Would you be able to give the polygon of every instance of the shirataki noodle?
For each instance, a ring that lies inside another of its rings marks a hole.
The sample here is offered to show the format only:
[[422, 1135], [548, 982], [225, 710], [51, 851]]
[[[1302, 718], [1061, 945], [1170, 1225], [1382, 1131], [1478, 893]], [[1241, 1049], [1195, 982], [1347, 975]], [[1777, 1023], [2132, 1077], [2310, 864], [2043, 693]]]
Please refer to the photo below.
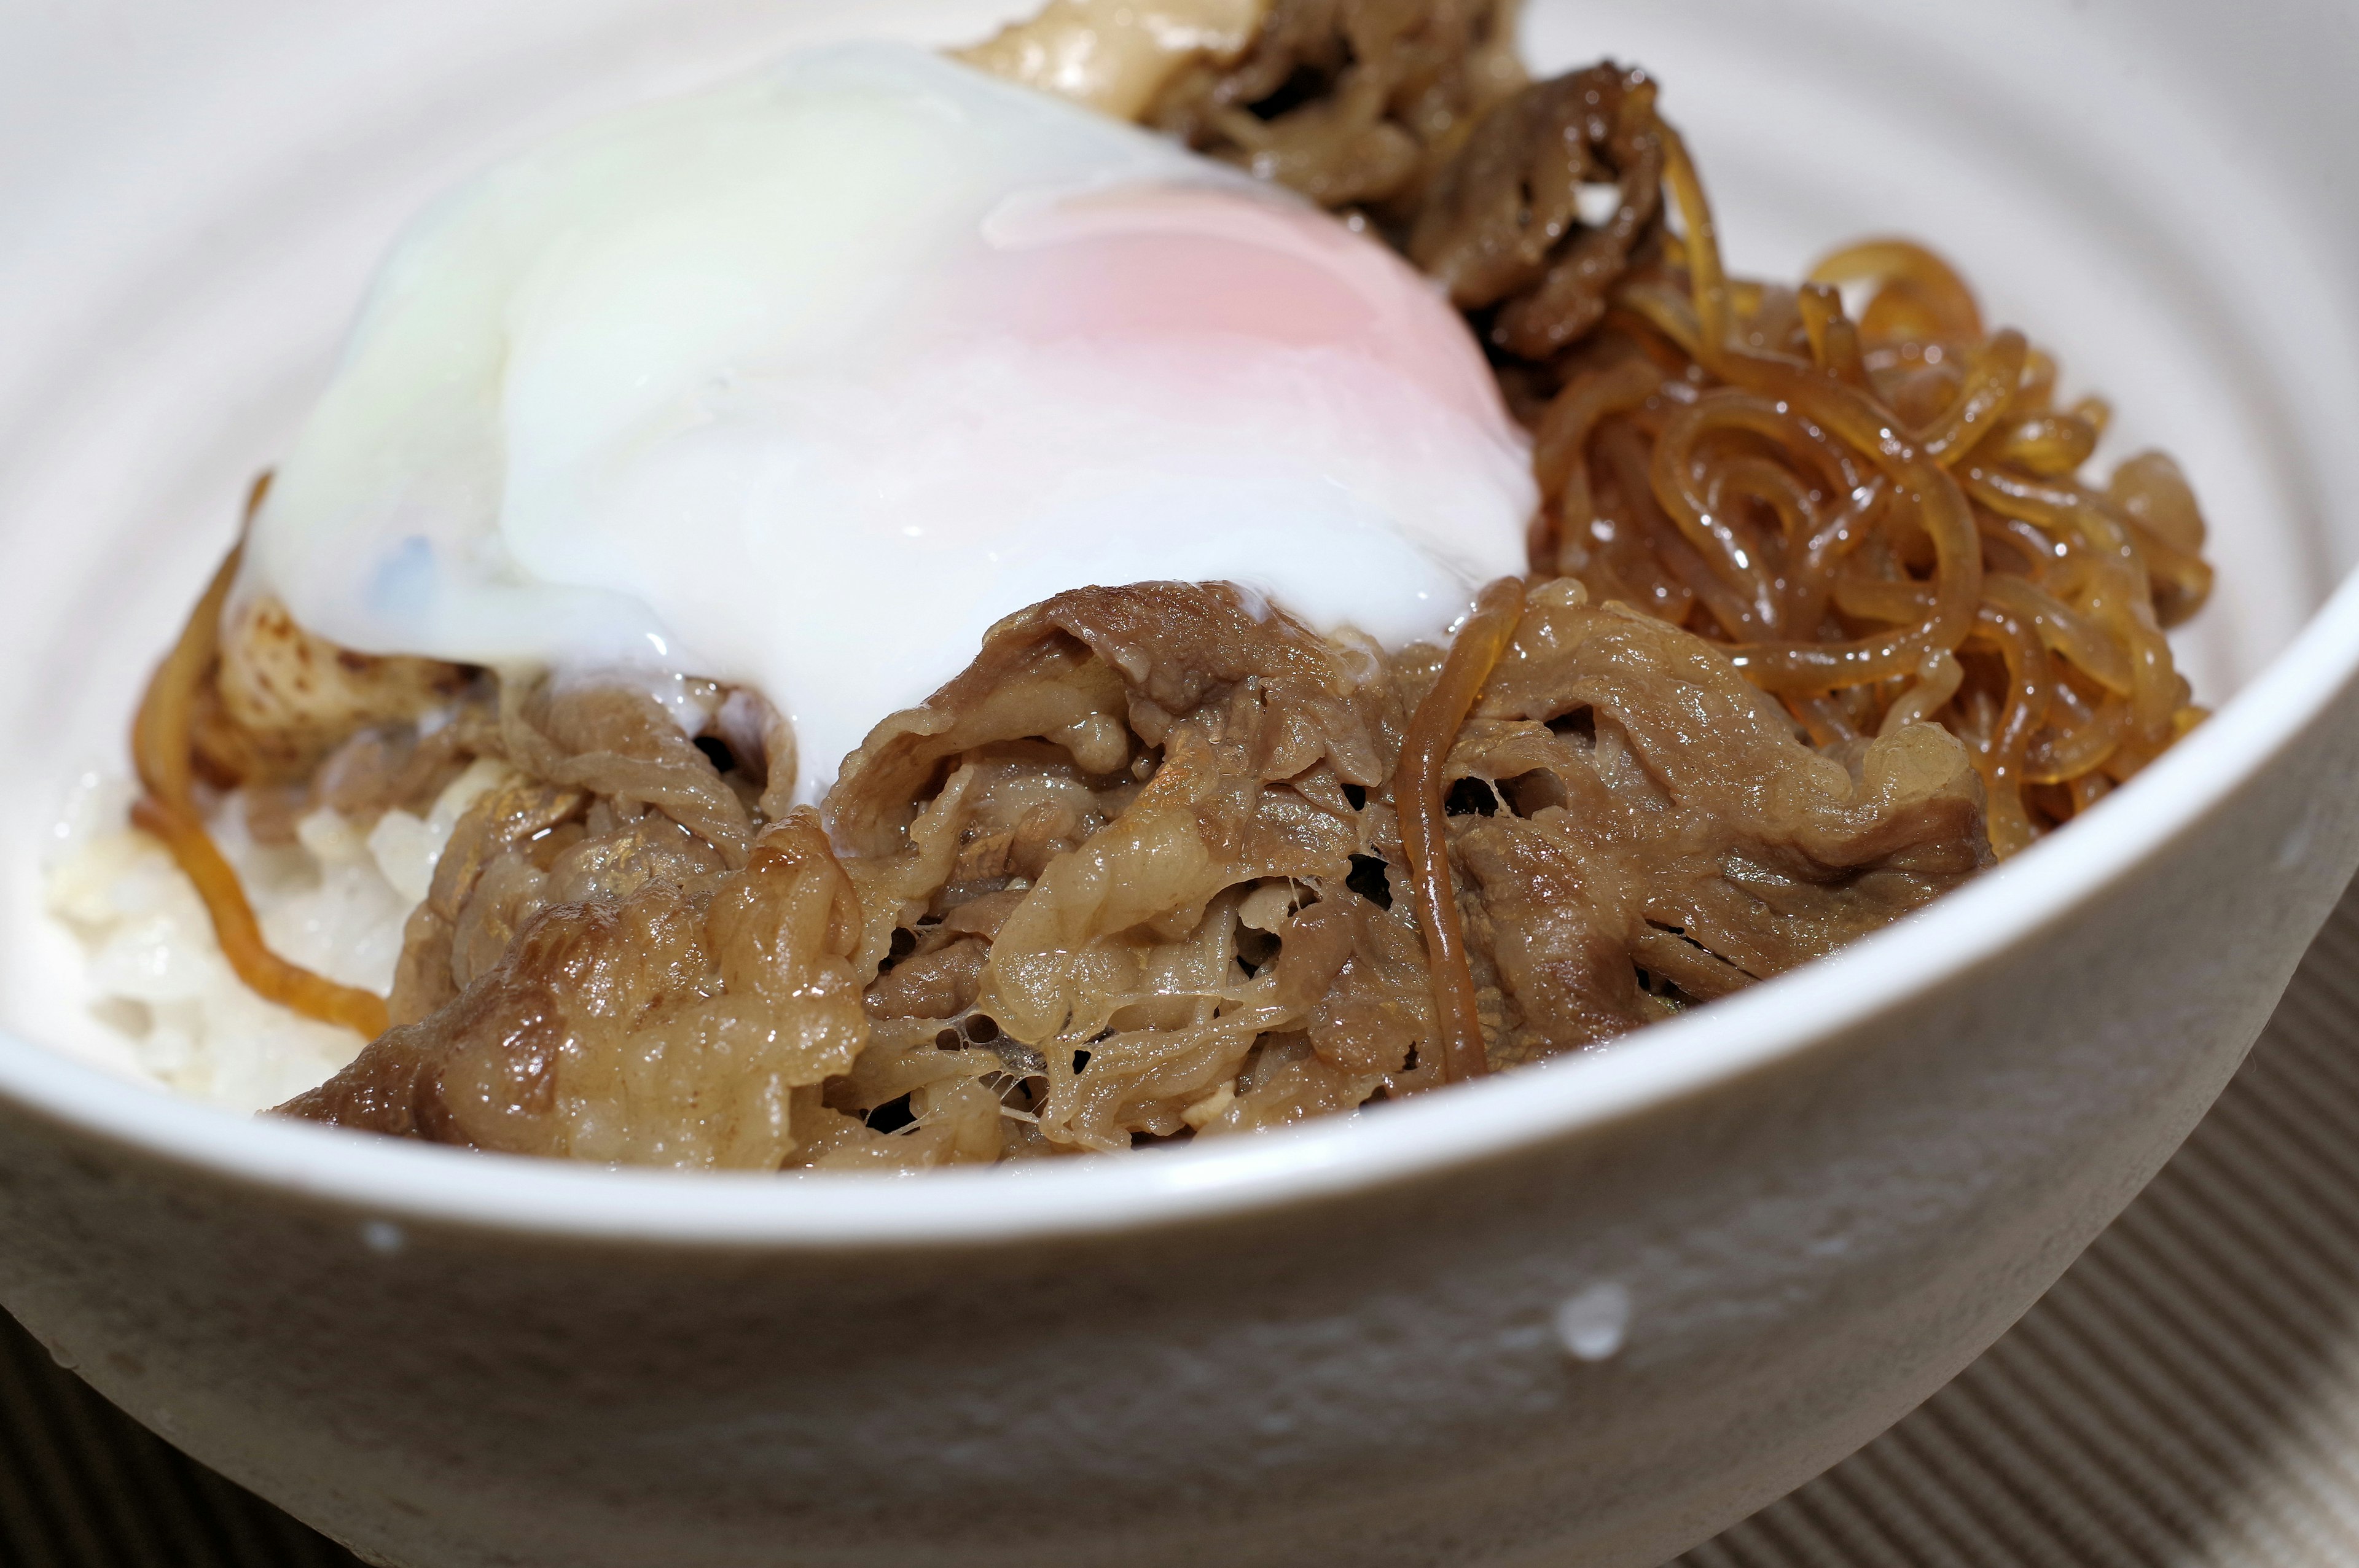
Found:
[[[2055, 364], [2012, 329], [1985, 331], [1970, 291], [1948, 266], [1919, 245], [1881, 240], [1837, 252], [1795, 290], [1726, 279], [1703, 191], [1676, 132], [1656, 126], [1684, 235], [1664, 238], [1665, 263], [1625, 280], [1603, 326], [1559, 373], [1563, 384], [1537, 417], [1538, 470], [1552, 498], [1542, 565], [1706, 635], [1826, 744], [1877, 733], [1908, 721], [1938, 721], [1965, 741], [1988, 792], [1991, 839], [2001, 855], [2019, 849], [2132, 774], [2199, 719], [2162, 633], [2198, 610], [2210, 590], [2200, 514], [2175, 464], [2158, 452], [2125, 462], [2104, 491], [2074, 477], [2104, 427], [2102, 402], [2054, 406]], [[1843, 287], [1868, 291], [1858, 322], [1843, 314]]]

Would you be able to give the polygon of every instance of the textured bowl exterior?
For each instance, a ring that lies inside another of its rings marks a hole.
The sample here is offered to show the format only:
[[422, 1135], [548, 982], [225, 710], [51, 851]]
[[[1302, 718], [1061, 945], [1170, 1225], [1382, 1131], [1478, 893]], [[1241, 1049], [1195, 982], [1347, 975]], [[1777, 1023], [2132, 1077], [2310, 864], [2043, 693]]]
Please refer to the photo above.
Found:
[[[1926, 1396], [1999, 1336], [2158, 1168], [2234, 1071], [2359, 858], [2359, 591], [2345, 589], [2293, 658], [2085, 826], [1863, 949], [1659, 1030], [1618, 1054], [1245, 1146], [912, 1182], [729, 1184], [549, 1170], [207, 1116], [0, 1037], [0, 1301], [110, 1398], [177, 1444], [376, 1560], [408, 1568], [929, 1568], [930, 1564], [1651, 1565], [1840, 1458]], [[42, 408], [0, 374], [0, 703], [12, 733], [44, 738], [0, 764], [0, 794], [17, 806], [70, 709], [114, 712], [218, 545], [158, 497], [227, 494], [278, 441], [325, 340], [289, 341], [236, 371], [281, 319], [333, 320], [380, 213], [313, 221], [365, 179], [368, 149], [478, 142], [457, 90], [426, 118], [398, 81], [349, 167], [329, 158], [223, 211], [330, 234], [321, 253], [149, 245], [107, 354], [78, 352], [89, 322], [23, 305], [28, 277], [63, 298], [77, 243], [96, 258], [135, 248], [94, 225], [0, 273], [0, 321], [37, 370], [46, 345], [96, 367]], [[2317, 498], [2350, 492], [2348, 355], [2266, 351], [2349, 339], [2293, 285], [2234, 270], [2359, 245], [2359, 193], [2329, 151], [2290, 239], [2188, 263], [2189, 289], [2301, 304], [2298, 320], [2261, 324], [2234, 395], [2290, 399], [2279, 466], [2305, 475], [2231, 521], [2310, 567], [2272, 647], [2318, 605], [2359, 528]], [[2116, 7], [2095, 15], [2201, 65], [2257, 146], [2314, 149], [2354, 44], [2303, 5]], [[672, 12], [627, 0], [506, 8], [593, 41], [473, 82], [568, 81], [585, 59], [663, 55]], [[219, 364], [277, 392], [216, 411], [191, 392]], [[2169, 146], [2122, 169], [2166, 193], [2202, 172]], [[1883, 14], [1830, 0], [1814, 7], [1843, 39], [1874, 41]], [[368, 100], [364, 79], [305, 83], [250, 49], [298, 95]], [[227, 0], [278, 28], [329, 9]], [[734, 49], [724, 18], [771, 7], [679, 6]], [[396, 208], [449, 171], [399, 163]], [[1544, 32], [1611, 7], [1535, 5]], [[2140, 281], [2057, 275], [2054, 287], [2135, 292]], [[591, 107], [549, 90], [547, 124]], [[117, 530], [89, 545], [68, 525], [88, 516]], [[100, 605], [136, 634], [92, 638]], [[891, 1225], [800, 1220], [892, 1212]]]
[[[1869, 1438], [1950, 1378], [2021, 1314], [2159, 1167], [2233, 1073], [2359, 857], [2359, 813], [2319, 810], [2359, 764], [2359, 693], [2348, 690], [2267, 773], [2060, 926], [2032, 931], [1985, 964], [1794, 1056], [1621, 1119], [1426, 1177], [1266, 1212], [1025, 1243], [772, 1249], [579, 1240], [373, 1221], [366, 1208], [232, 1184], [0, 1108], [0, 1298], [104, 1392], [200, 1457], [372, 1555], [410, 1568], [485, 1565], [962, 1564], [1651, 1564], [1767, 1501]], [[1586, 1339], [1573, 1355], [1560, 1313], [1618, 1285], [1627, 1325]]]

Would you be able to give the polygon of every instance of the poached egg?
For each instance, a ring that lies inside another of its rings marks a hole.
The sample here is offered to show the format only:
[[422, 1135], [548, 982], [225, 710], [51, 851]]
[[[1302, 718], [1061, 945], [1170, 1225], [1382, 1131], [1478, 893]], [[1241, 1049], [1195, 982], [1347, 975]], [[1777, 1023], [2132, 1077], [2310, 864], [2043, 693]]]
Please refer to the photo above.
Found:
[[1129, 125], [911, 47], [866, 43], [798, 53], [746, 79], [588, 124], [493, 168], [429, 207], [385, 261], [332, 375], [252, 525], [238, 596], [277, 595], [305, 628], [350, 648], [524, 669], [693, 675], [757, 688], [796, 728], [802, 799], [816, 799], [873, 725], [956, 676], [996, 620], [1068, 588], [1160, 579], [1234, 581], [1327, 633], [1351, 627], [1389, 646], [1447, 633], [1484, 580], [1525, 569], [1525, 531], [1537, 500], [1527, 453], [1472, 334], [1434, 287], [1387, 250], [1313, 207]]

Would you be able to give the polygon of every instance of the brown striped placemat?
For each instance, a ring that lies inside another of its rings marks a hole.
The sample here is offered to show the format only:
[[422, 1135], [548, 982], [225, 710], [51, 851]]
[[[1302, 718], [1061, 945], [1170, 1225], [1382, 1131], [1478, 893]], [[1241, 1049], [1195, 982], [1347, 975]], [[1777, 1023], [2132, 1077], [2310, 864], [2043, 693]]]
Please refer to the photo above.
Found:
[[[2354, 887], [2310, 953], [2268, 1031], [2218, 1106], [2155, 1183], [2004, 1340], [1917, 1412], [1835, 1469], [1681, 1559], [1683, 1568], [2343, 1568], [2359, 1565], [2359, 887]], [[105, 1404], [0, 1314], [0, 1564], [7, 1568], [357, 1568], [342, 1550], [179, 1454]]]

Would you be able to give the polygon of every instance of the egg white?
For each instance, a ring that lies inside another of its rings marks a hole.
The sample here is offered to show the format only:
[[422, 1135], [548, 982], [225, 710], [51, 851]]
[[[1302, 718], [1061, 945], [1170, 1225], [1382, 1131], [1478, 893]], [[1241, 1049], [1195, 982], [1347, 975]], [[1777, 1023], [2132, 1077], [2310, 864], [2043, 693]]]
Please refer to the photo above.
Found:
[[995, 620], [1066, 588], [1157, 579], [1238, 581], [1325, 631], [1352, 626], [1390, 645], [1444, 633], [1484, 579], [1520, 570], [1535, 494], [1526, 448], [1464, 324], [1406, 264], [1315, 210], [1136, 129], [908, 47], [865, 44], [800, 53], [738, 82], [587, 125], [485, 172], [423, 213], [384, 265], [337, 368], [254, 524], [240, 594], [277, 593], [306, 627], [349, 647], [511, 666], [689, 673], [756, 687], [796, 725], [809, 799], [874, 724], [956, 674]]

